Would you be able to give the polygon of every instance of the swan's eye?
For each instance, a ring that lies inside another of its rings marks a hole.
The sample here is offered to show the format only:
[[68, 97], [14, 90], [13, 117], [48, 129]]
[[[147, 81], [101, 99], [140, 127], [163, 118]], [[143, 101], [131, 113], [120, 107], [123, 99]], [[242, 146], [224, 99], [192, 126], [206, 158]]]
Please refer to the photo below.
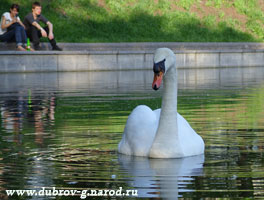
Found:
[[153, 68], [154, 73], [159, 74], [161, 72], [165, 73], [165, 63], [166, 59], [163, 60], [157, 63], [154, 63]]

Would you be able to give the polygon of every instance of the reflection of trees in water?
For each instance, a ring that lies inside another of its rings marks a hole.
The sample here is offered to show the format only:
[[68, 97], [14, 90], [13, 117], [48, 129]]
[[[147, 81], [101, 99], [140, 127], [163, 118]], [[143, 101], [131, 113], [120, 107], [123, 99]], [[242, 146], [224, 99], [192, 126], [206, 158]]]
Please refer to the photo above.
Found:
[[[218, 197], [227, 198], [231, 197], [236, 198], [247, 197], [252, 198], [259, 195], [260, 198], [264, 194], [263, 190], [264, 174], [264, 164], [264, 158], [263, 154], [264, 144], [263, 136], [264, 108], [264, 87], [262, 86], [259, 88], [248, 88], [246, 92], [230, 90], [230, 92], [224, 90], [219, 97], [211, 95], [211, 97], [196, 103], [200, 103], [200, 105], [196, 105], [200, 118], [191, 119], [200, 123], [199, 132], [204, 133], [207, 152], [204, 171], [206, 175], [205, 177], [195, 177], [195, 187], [197, 191], [195, 195], [199, 199], [205, 197], [210, 197], [214, 198]], [[192, 197], [185, 192], [184, 197]], [[203, 126], [200, 121], [207, 121]]]
[[[222, 154], [215, 154], [213, 153], [205, 155], [207, 161], [204, 166], [204, 172], [205, 176], [200, 177], [196, 177], [194, 182], [195, 186], [189, 184], [189, 188], [191, 189], [195, 188], [196, 191], [195, 196], [197, 199], [201, 199], [205, 197], [216, 198], [241, 198], [243, 197], [252, 198], [260, 192], [259, 196], [264, 194], [263, 190], [262, 192], [264, 178], [262, 172], [262, 176], [259, 175], [263, 168], [264, 159], [263, 156], [256, 157], [256, 153], [244, 147], [233, 147], [235, 148], [230, 148], [222, 149]], [[193, 197], [192, 194], [183, 193], [183, 197], [187, 198], [189, 197]], [[237, 148], [240, 150], [235, 150]]]

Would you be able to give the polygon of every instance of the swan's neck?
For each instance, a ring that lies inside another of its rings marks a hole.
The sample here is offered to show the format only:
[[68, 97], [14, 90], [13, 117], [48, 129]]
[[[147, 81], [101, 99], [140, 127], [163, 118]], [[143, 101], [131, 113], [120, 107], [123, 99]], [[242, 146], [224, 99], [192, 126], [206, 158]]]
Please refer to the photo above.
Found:
[[168, 123], [172, 123], [171, 126], [177, 121], [177, 75], [176, 68], [169, 69], [171, 70], [167, 72], [166, 77], [164, 77], [164, 88], [162, 100], [161, 113], [160, 118], [160, 122], [159, 126], [167, 126], [168, 128]]
[[177, 71], [176, 67], [172, 67], [166, 74], [164, 78], [164, 89], [162, 101], [162, 107], [160, 117], [159, 124], [152, 147], [151, 146], [149, 157], [159, 157], [163, 158], [168, 157], [179, 157], [178, 154], [181, 155], [181, 146], [179, 142], [178, 132], [177, 115]]
[[177, 131], [178, 133], [177, 124], [177, 72], [176, 67], [172, 67], [167, 73], [165, 77], [164, 78], [164, 88], [162, 102], [161, 112], [159, 122], [159, 124], [156, 135], [155, 142], [159, 142], [174, 138], [176, 138], [176, 140], [178, 136]]
[[177, 71], [176, 67], [172, 67], [167, 73], [165, 77], [164, 78], [164, 89], [162, 101], [162, 106], [160, 118], [158, 131], [157, 134], [161, 134], [161, 132], [166, 135], [166, 133], [171, 135], [172, 134], [176, 136], [177, 136]]

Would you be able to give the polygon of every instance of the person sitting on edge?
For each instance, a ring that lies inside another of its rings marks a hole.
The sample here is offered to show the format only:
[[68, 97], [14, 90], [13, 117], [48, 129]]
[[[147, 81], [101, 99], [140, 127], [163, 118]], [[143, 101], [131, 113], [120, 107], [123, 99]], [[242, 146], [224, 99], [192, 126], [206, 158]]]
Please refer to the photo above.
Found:
[[0, 33], [0, 40], [4, 42], [16, 42], [17, 50], [24, 51], [26, 51], [27, 50], [23, 47], [26, 47], [27, 40], [27, 36], [25, 31], [25, 27], [23, 23], [21, 21], [18, 15], [19, 9], [19, 5], [17, 4], [12, 4], [10, 8], [10, 12], [5, 12], [2, 16], [1, 20]]
[[[48, 37], [50, 43], [52, 47], [52, 50], [56, 50], [61, 51], [63, 50], [59, 47], [58, 47], [54, 38], [53, 30], [53, 26], [51, 22], [46, 19], [41, 13], [42, 12], [42, 8], [39, 2], [34, 2], [32, 5], [32, 13], [30, 13], [25, 17], [24, 22], [26, 28], [26, 32], [28, 36], [33, 43], [33, 48], [36, 50], [40, 50], [40, 38], [43, 37]], [[40, 21], [47, 25], [45, 28], [42, 28], [39, 23]]]

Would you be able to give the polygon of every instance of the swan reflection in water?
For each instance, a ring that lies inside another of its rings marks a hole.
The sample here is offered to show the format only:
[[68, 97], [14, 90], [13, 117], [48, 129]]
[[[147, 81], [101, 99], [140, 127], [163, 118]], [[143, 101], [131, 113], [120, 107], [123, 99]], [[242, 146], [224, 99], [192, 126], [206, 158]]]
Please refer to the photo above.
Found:
[[189, 157], [173, 159], [151, 159], [144, 157], [139, 157], [123, 155], [119, 154], [118, 160], [125, 173], [127, 173], [129, 177], [128, 181], [130, 186], [137, 190], [138, 197], [159, 197], [167, 199], [178, 199], [179, 195], [179, 192], [185, 192], [191, 190], [184, 189], [190, 180], [190, 176], [203, 176], [203, 171], [204, 155], [193, 156]]

